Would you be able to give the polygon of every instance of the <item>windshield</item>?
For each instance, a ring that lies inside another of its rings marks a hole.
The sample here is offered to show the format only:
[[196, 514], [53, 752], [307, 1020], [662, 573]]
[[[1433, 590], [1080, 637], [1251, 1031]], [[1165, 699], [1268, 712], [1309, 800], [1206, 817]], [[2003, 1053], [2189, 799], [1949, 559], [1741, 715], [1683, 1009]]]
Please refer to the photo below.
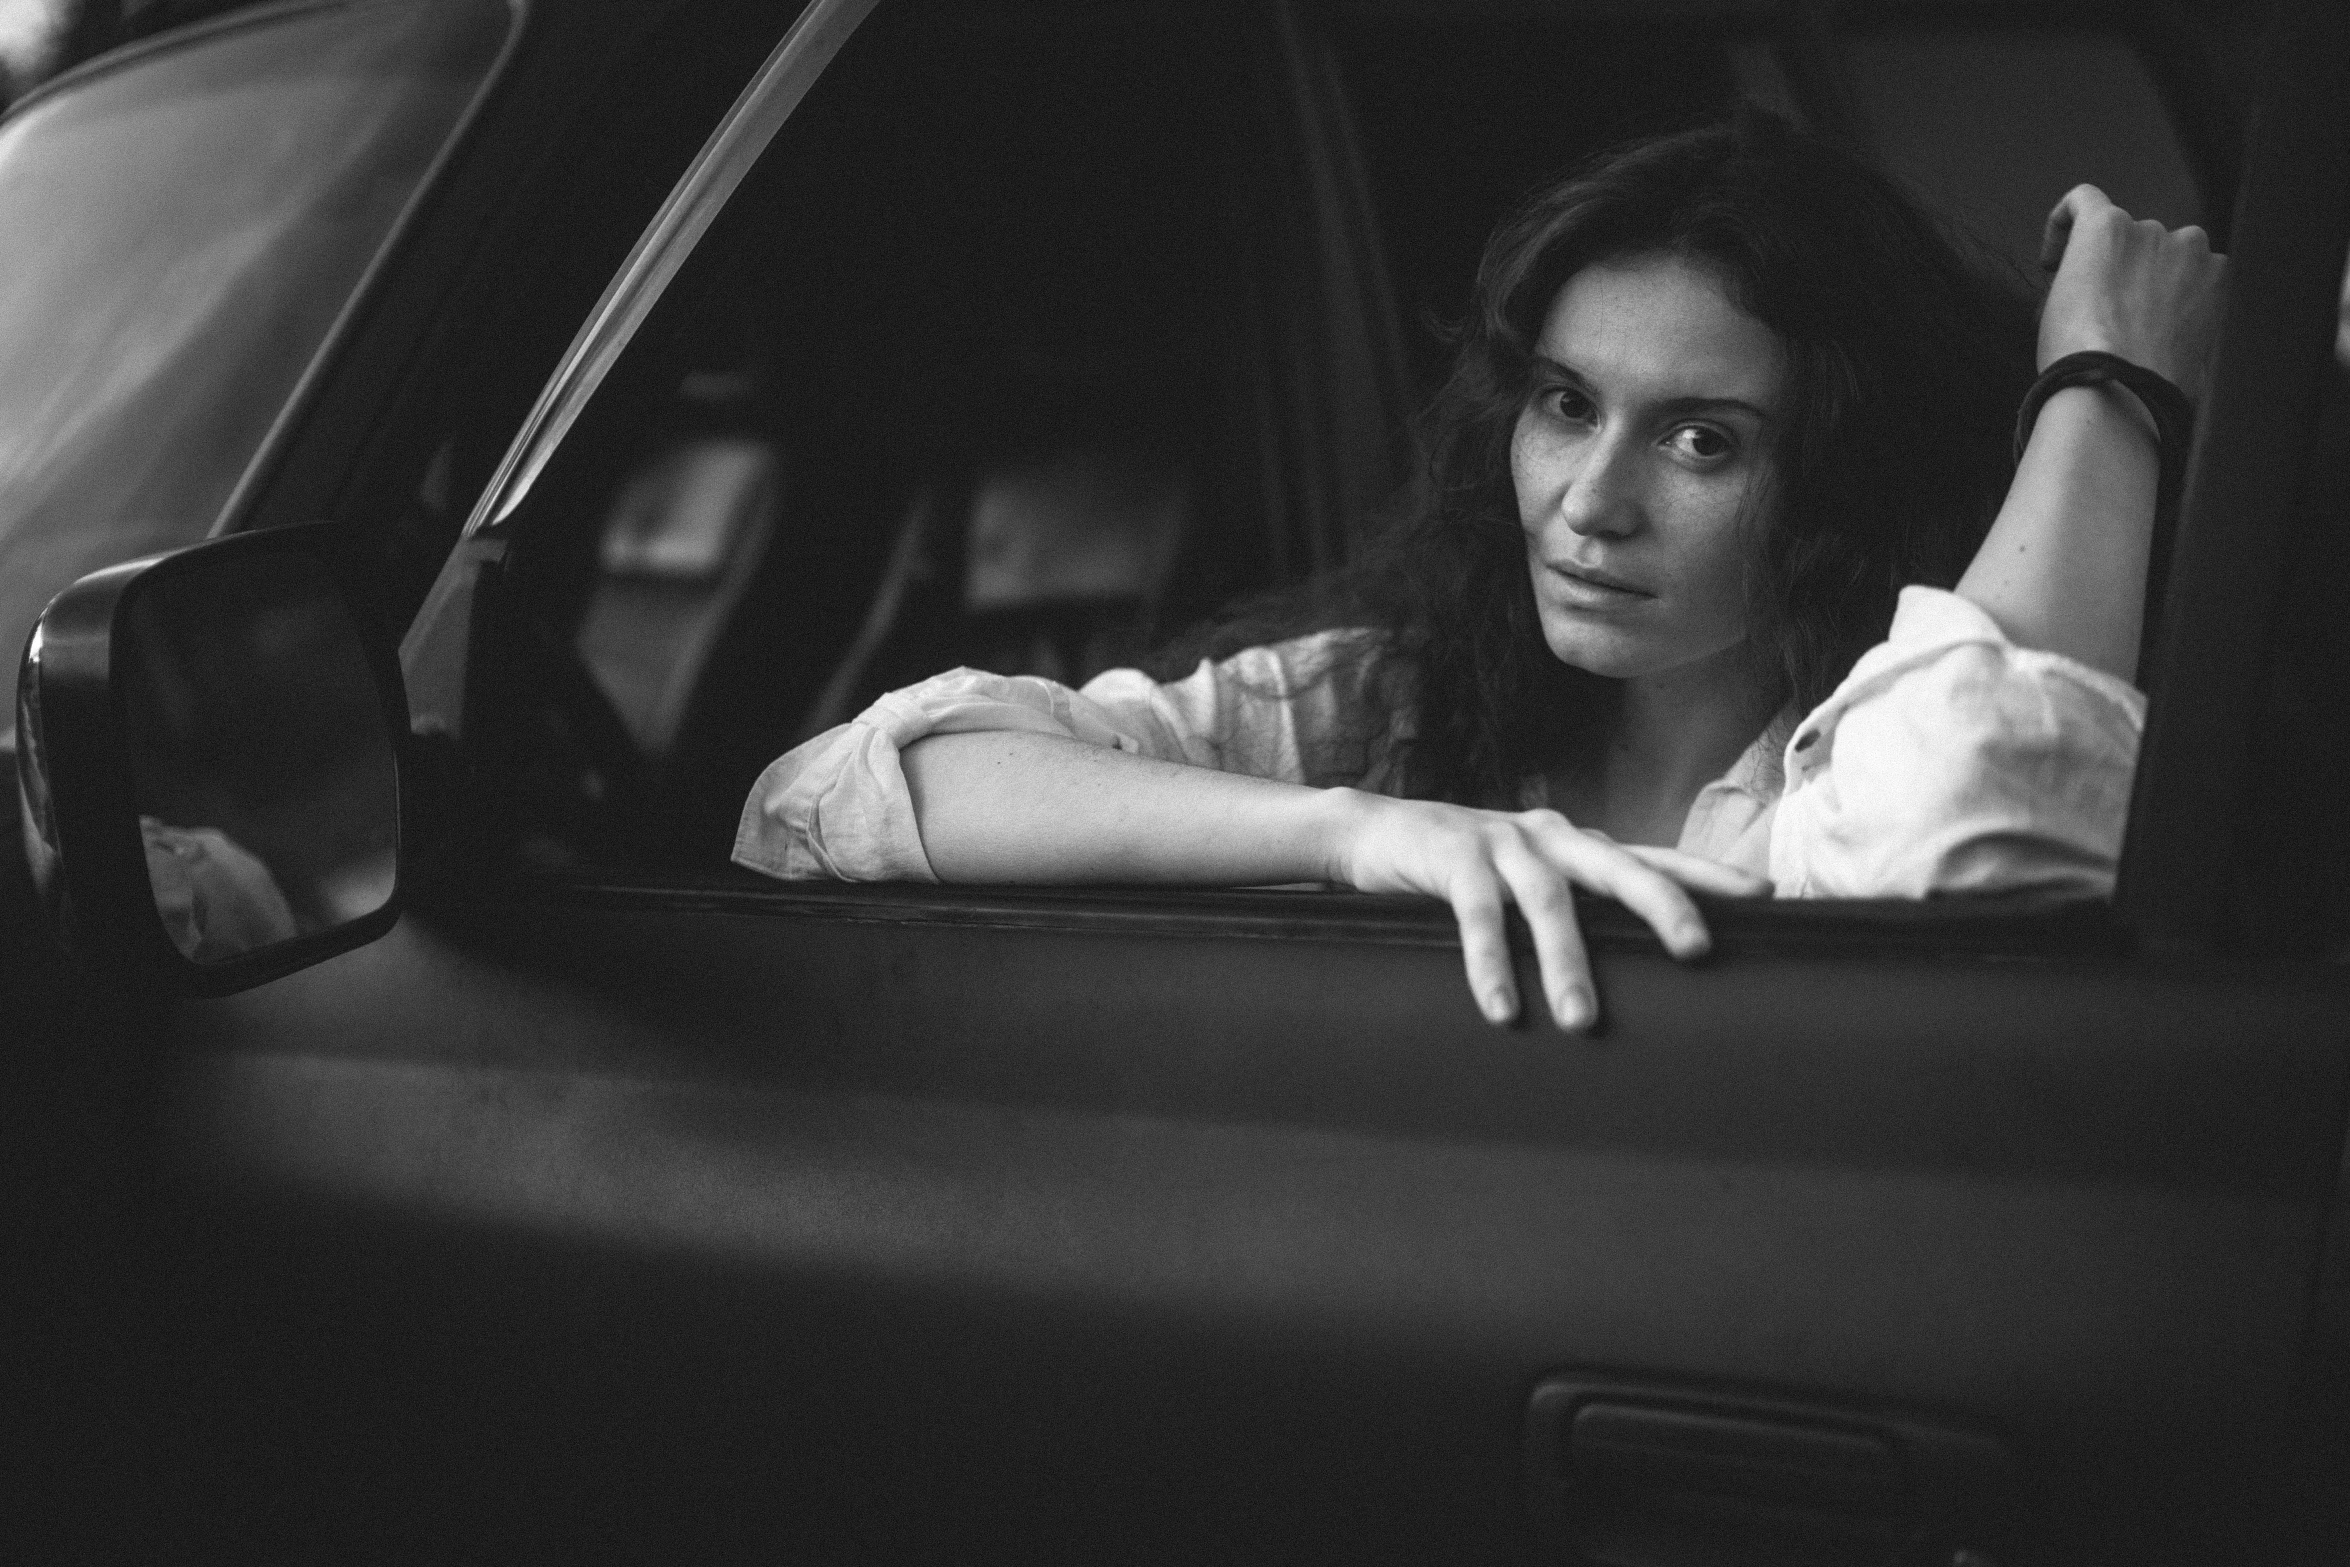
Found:
[[514, 15], [503, 0], [387, 1], [285, 9], [128, 58], [31, 101], [0, 128], [0, 651], [14, 661], [46, 600], [91, 569], [205, 538], [417, 186], [495, 62]]

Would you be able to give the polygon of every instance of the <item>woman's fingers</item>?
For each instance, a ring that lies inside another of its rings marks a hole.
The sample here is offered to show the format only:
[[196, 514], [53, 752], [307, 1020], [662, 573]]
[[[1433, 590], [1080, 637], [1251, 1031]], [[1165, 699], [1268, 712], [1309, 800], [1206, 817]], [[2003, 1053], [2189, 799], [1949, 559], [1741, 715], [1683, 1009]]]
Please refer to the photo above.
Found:
[[[1599, 1007], [1588, 954], [1575, 909], [1572, 889], [1577, 885], [1616, 899], [1647, 923], [1674, 957], [1689, 961], [1710, 950], [1711, 937], [1683, 882], [1728, 896], [1749, 896], [1769, 889], [1758, 877], [1672, 850], [1622, 847], [1597, 834], [1580, 831], [1556, 814], [1544, 812], [1519, 818], [1515, 833], [1497, 844], [1492, 860], [1503, 888], [1527, 921], [1551, 1014], [1563, 1029], [1581, 1030], [1597, 1022]], [[1483, 997], [1492, 970], [1509, 973], [1497, 919], [1491, 958], [1472, 952], [1472, 983]], [[1464, 948], [1471, 943], [1469, 917], [1463, 912]]]
[[1495, 865], [1495, 814], [1442, 803], [1363, 796], [1332, 862], [1344, 881], [1364, 891], [1420, 894], [1443, 899], [1454, 911], [1468, 984], [1481, 1013], [1494, 1024], [1508, 1023], [1518, 1012], [1518, 996], [1507, 938], [1504, 907], [1508, 892]]
[[2054, 273], [2073, 234], [2073, 221], [2084, 211], [2098, 211], [2103, 207], [2113, 207], [2113, 200], [2095, 186], [2072, 186], [2049, 212], [2049, 219], [2040, 230], [2040, 270], [2044, 273]]
[[[1651, 926], [1672, 956], [1686, 961], [1704, 955], [1712, 941], [1694, 902], [1674, 879], [1627, 848], [1575, 828], [1554, 813], [1536, 813], [1522, 820], [1549, 874], [1540, 903], [1530, 904], [1525, 887], [1533, 878], [1505, 863], [1502, 871], [1525, 909], [1561, 1026], [1574, 1027], [1570, 1015], [1586, 1023], [1596, 1019], [1597, 1010], [1586, 951], [1567, 890], [1568, 881], [1615, 898]], [[1696, 865], [1694, 857], [1678, 856]]]
[[2041, 260], [2056, 273], [2042, 309], [2038, 360], [2043, 366], [2078, 350], [2105, 350], [2163, 374], [2194, 396], [2199, 390], [2216, 327], [2225, 269], [2225, 258], [2212, 254], [2206, 233], [2192, 225], [2173, 231], [2158, 222], [2133, 218], [2093, 186], [2082, 185], [2067, 193], [2048, 217]]
[[1497, 856], [1497, 865], [1530, 929], [1542, 983], [1552, 1016], [1561, 1028], [1573, 1031], [1587, 1028], [1597, 1019], [1597, 1003], [1586, 950], [1573, 904], [1572, 885], [1566, 871], [1529, 844]]
[[1458, 926], [1467, 980], [1480, 1010], [1492, 1023], [1506, 1023], [1518, 1015], [1521, 1001], [1508, 942], [1505, 906], [1517, 903], [1530, 929], [1547, 1007], [1563, 1029], [1587, 1029], [1598, 1017], [1598, 1002], [1572, 894], [1577, 886], [1615, 898], [1650, 925], [1673, 956], [1689, 960], [1709, 950], [1710, 936], [1685, 886], [1724, 896], [1753, 896], [1769, 889], [1758, 877], [1672, 850], [1623, 847], [1600, 835], [1579, 830], [1553, 810], [1508, 814], [1420, 802], [1389, 802], [1368, 814], [1341, 859], [1347, 881], [1363, 890], [1432, 893], [1451, 905]]
[[1544, 855], [1569, 875], [1575, 883], [1617, 899], [1649, 924], [1674, 956], [1685, 959], [1700, 956], [1711, 943], [1695, 905], [1673, 878], [1630, 849], [1595, 833], [1578, 829], [1555, 811], [1537, 811], [1518, 818], [1522, 826], [1540, 846]]
[[1587, 851], [1595, 862], [1578, 881], [1617, 899], [1651, 926], [1672, 956], [1683, 961], [1700, 957], [1710, 950], [1711, 939], [1700, 914], [1687, 892], [1671, 878], [1620, 847], [1593, 845]]
[[1723, 863], [1673, 849], [1640, 845], [1625, 846], [1627, 852], [1687, 888], [1711, 895], [1732, 898], [1750, 898], [1770, 895], [1773, 889], [1768, 878]]
[[1468, 983], [1480, 1009], [1489, 1022], [1503, 1025], [1516, 1016], [1518, 1008], [1516, 985], [1508, 947], [1501, 882], [1489, 866], [1466, 867], [1448, 894], [1459, 930]]
[[2039, 262], [2044, 271], [2053, 272], [2058, 270], [2077, 219], [2082, 215], [2113, 208], [2114, 204], [2097, 186], [2082, 183], [2069, 190], [2050, 212], [2044, 226]]

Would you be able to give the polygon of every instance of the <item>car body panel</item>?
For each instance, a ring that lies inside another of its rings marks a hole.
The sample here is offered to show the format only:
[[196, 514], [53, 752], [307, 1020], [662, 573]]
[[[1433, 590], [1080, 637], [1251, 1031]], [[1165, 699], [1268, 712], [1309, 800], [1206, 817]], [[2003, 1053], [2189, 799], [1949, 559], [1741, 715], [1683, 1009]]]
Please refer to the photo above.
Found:
[[[598, 1256], [683, 1257], [794, 1288], [847, 1287], [954, 1321], [1028, 1312], [1114, 1335], [1128, 1377], [1179, 1377], [1144, 1324], [1172, 1319], [1216, 1342], [1317, 1344], [1372, 1382], [1434, 1367], [1436, 1380], [1388, 1412], [1430, 1449], [1507, 1455], [1516, 1429], [1503, 1418], [1540, 1370], [1582, 1364], [1930, 1411], [1999, 1432], [2039, 1486], [2150, 1499], [2208, 1476], [2214, 1453], [2265, 1454], [2292, 1396], [2350, 1073], [2345, 985], [2331, 973], [2225, 964], [2173, 965], [2156, 977], [2128, 957], [1775, 952], [1766, 930], [1692, 973], [1623, 938], [1599, 962], [1610, 1022], [1598, 1039], [1486, 1028], [1453, 983], [1457, 960], [1441, 924], [1319, 910], [1321, 934], [1240, 936], [1216, 927], [1306, 894], [1201, 896], [1188, 935], [1148, 895], [1011, 899], [928, 920], [858, 918], [875, 899], [705, 894], [698, 910], [639, 894], [589, 905], [556, 890], [502, 906], [492, 930], [419, 920], [335, 966], [190, 1011], [180, 1154], [205, 1182], [306, 1204], [321, 1233], [397, 1222]], [[1005, 1476], [1051, 1462], [1057, 1436], [1003, 1436], [967, 1465]], [[1476, 1511], [1475, 1486], [1446, 1495], [1407, 1464], [1388, 1478], [1440, 1513]]]

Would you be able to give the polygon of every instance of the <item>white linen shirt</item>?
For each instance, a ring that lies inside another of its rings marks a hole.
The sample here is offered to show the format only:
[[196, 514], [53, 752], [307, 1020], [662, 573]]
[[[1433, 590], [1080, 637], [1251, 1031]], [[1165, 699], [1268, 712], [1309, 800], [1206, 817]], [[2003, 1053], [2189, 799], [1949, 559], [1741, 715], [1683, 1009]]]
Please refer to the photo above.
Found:
[[[1834, 693], [1807, 717], [1784, 712], [1693, 802], [1677, 844], [1683, 850], [1767, 877], [1779, 896], [1884, 897], [2039, 888], [2105, 895], [2112, 889], [2145, 701], [2128, 683], [2066, 657], [2013, 645], [1985, 611], [1953, 593], [1905, 588], [1886, 641], [1865, 654]], [[958, 669], [882, 697], [855, 719], [815, 737], [768, 766], [746, 800], [732, 856], [738, 864], [779, 877], [935, 882], [897, 756], [926, 734], [1007, 730], [1051, 734], [1133, 754], [1303, 784], [1398, 793], [1393, 758], [1406, 718], [1375, 704], [1371, 632], [1340, 629], [1246, 651], [1164, 684], [1128, 668], [1104, 672], [1079, 691], [1042, 679]], [[1542, 783], [1531, 780], [1521, 802], [1544, 804]]]

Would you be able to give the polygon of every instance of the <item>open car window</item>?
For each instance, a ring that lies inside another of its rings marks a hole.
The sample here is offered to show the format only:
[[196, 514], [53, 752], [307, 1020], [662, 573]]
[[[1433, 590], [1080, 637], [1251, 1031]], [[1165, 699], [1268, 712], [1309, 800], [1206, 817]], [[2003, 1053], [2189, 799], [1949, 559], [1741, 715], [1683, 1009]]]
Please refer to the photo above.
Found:
[[[852, 38], [752, 171], [538, 479], [510, 529], [509, 599], [541, 664], [537, 701], [591, 710], [552, 727], [603, 740], [525, 766], [551, 796], [523, 813], [544, 854], [705, 870], [723, 867], [741, 802], [762, 766], [803, 737], [852, 716], [882, 692], [959, 663], [1074, 682], [1123, 663], [1236, 594], [1297, 579], [1329, 553], [1329, 490], [1298, 471], [1331, 460], [1311, 401], [1323, 355], [1301, 364], [1293, 337], [1368, 330], [1307, 315], [1362, 305], [1313, 290], [1318, 236], [1286, 216], [1311, 198], [1287, 107], [1262, 78], [1280, 43], [1270, 31], [1203, 32], [1157, 14], [1114, 11], [1075, 26], [1051, 7], [991, 14], [914, 4], [883, 6]], [[1397, 469], [1356, 479], [1384, 493]]]
[[1414, 83], [1429, 34], [1371, 13], [1315, 13], [1298, 27], [1243, 9], [1204, 31], [1147, 8], [1107, 8], [1077, 24], [1058, 6], [967, 8], [883, 4], [846, 45], [702, 241], [511, 520], [505, 587], [535, 662], [541, 702], [593, 711], [526, 727], [571, 738], [579, 755], [524, 764], [542, 798], [520, 814], [546, 858], [719, 870], [750, 783], [772, 758], [896, 688], [958, 664], [1078, 683], [1149, 650], [1238, 595], [1293, 583], [1337, 559], [1401, 488], [1439, 314], [1452, 310], [1494, 216], [1522, 183], [1629, 132], [1700, 124], [1736, 101], [1735, 34], [1621, 25], [1581, 39], [1575, 68], [1612, 94], [1509, 158], [1464, 201], [1440, 165], [1489, 166], [1486, 144], [1402, 156], [1498, 72], [1527, 118], [1538, 119], [1543, 86], [1501, 29], [1471, 35], [1439, 82]]
[[[849, 40], [694, 250], [511, 518], [501, 520], [499, 725], [515, 844], [529, 863], [663, 880], [721, 878], [745, 793], [768, 761], [896, 688], [958, 664], [1077, 683], [1144, 652], [1234, 595], [1296, 582], [1333, 553], [1401, 483], [1410, 412], [1441, 372], [1442, 337], [1489, 229], [1537, 181], [1612, 142], [1716, 119], [1744, 96], [1805, 113], [1785, 44], [1744, 16], [1543, 24], [1504, 14], [1432, 21], [1408, 8], [1321, 6], [1293, 28], [1237, 16], [1223, 33], [1181, 28], [1148, 7], [1070, 16], [1050, 6], [968, 11], [886, 3]], [[1382, 440], [1347, 440], [1318, 391], [1389, 352], [1401, 358]], [[1859, 67], [1932, 74], [1939, 32], [1884, 35]], [[2181, 163], [2158, 146], [2136, 163], [2187, 208], [2198, 199]], [[1976, 173], [1917, 166], [1911, 177], [1962, 210]], [[2135, 52], [2065, 34], [2061, 48], [2144, 74]], [[2040, 174], [2001, 167], [2014, 189], [2070, 177], [2053, 162]]]

